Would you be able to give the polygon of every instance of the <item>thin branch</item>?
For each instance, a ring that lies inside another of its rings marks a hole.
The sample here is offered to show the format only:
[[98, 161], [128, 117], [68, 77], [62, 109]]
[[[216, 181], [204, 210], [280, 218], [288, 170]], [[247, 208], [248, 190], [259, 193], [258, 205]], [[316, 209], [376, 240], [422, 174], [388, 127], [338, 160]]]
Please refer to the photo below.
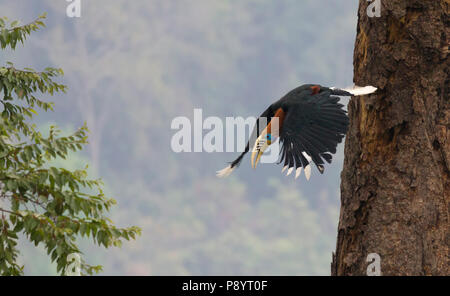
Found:
[[7, 213], [15, 215], [22, 217], [23, 217], [21, 214], [7, 210], [6, 210], [2, 208], [0, 208], [0, 211], [4, 213]]
[[26, 27], [36, 23], [36, 22], [41, 20], [45, 18], [46, 17], [39, 16], [39, 17], [27, 24], [21, 26], [17, 26], [12, 28], [6, 29], [6, 30], [8, 33], [18, 29], [20, 30], [25, 28]]

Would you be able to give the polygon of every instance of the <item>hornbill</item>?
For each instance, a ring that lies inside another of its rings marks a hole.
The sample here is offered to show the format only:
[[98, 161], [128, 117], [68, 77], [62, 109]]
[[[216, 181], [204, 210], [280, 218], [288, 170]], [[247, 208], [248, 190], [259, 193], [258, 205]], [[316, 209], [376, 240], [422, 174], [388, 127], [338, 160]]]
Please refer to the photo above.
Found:
[[[374, 92], [378, 89], [372, 86], [360, 87], [355, 87], [347, 89], [330, 88], [312, 84], [307, 84], [296, 88], [268, 107], [256, 121], [256, 124], [250, 139], [255, 139], [251, 157], [251, 165], [255, 168], [265, 150], [278, 138], [282, 145], [279, 164], [284, 161], [283, 173], [287, 168], [287, 176], [296, 168], [296, 179], [304, 168], [306, 178], [309, 180], [311, 173], [310, 163], [313, 162], [321, 174], [324, 172], [324, 160], [331, 164], [332, 154], [336, 153], [337, 144], [341, 142], [347, 131], [349, 120], [343, 105], [339, 103], [339, 96], [356, 96], [369, 94]], [[217, 172], [217, 177], [226, 177], [239, 165], [245, 155], [250, 149], [250, 140], [249, 140], [242, 154], [227, 167]]]

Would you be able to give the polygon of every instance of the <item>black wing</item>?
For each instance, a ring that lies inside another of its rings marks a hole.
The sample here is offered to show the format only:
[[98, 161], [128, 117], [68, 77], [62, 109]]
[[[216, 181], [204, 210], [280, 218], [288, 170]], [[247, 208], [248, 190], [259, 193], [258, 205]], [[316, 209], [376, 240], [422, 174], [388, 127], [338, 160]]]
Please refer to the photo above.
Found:
[[339, 97], [331, 96], [331, 92], [327, 91], [315, 95], [311, 95], [301, 98], [293, 100], [286, 104], [286, 116], [283, 123], [280, 135], [280, 140], [282, 144], [280, 163], [284, 161], [284, 165], [290, 168], [306, 168], [312, 160], [322, 174], [324, 170], [324, 160], [331, 164], [332, 154], [336, 153], [337, 144], [341, 142], [345, 135], [348, 127], [349, 120], [343, 105], [338, 103]]

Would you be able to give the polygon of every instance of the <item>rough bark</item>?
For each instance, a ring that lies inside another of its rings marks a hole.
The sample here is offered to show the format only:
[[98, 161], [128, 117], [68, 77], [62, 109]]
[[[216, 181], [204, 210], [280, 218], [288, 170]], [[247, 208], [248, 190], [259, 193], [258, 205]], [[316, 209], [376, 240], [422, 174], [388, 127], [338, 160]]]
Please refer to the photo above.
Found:
[[361, 0], [359, 4], [357, 35], [354, 54], [354, 82], [358, 85], [374, 85], [380, 89], [375, 95], [352, 98], [349, 104], [350, 125], [345, 144], [345, 158], [343, 171], [341, 175], [341, 209], [336, 250], [331, 267], [333, 275], [366, 275], [367, 265], [366, 258], [369, 253], [380, 254], [382, 275], [450, 275], [449, 248], [450, 243], [449, 222], [450, 187], [450, 131], [449, 70], [449, 0], [381, 0], [381, 17], [368, 17], [366, 10], [370, 2]]

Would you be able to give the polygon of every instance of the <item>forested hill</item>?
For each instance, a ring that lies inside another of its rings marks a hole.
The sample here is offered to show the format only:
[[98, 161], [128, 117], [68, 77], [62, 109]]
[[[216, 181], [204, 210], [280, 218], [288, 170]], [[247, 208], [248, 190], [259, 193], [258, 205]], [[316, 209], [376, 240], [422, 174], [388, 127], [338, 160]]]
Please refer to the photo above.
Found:
[[[217, 179], [214, 172], [236, 157], [237, 153], [174, 153], [169, 145], [174, 132], [170, 127], [174, 116], [193, 117], [193, 108], [203, 108], [203, 116], [258, 116], [269, 104], [300, 84], [315, 83], [332, 86], [347, 86], [352, 84], [352, 57], [356, 31], [357, 3], [353, 1], [244, 0], [234, 1], [205, 0], [187, 1], [142, 1], [108, 0], [82, 1], [82, 18], [66, 17], [66, 1], [0, 0], [0, 15], [28, 23], [43, 12], [47, 12], [46, 28], [31, 36], [25, 48], [19, 46], [14, 55], [0, 56], [1, 65], [10, 59], [18, 67], [30, 67], [37, 69], [50, 65], [64, 68], [63, 82], [68, 85], [68, 94], [54, 98], [56, 111], [45, 115], [42, 126], [55, 122], [69, 131], [86, 121], [91, 131], [89, 150], [68, 160], [69, 166], [82, 167], [89, 162], [93, 172], [104, 178], [108, 192], [119, 202], [112, 215], [115, 223], [137, 225], [142, 228], [142, 237], [116, 250], [89, 247], [84, 250], [93, 263], [104, 265], [104, 274], [195, 275], [229, 274], [234, 275], [328, 275], [335, 240], [339, 211], [339, 186], [343, 155], [342, 143], [333, 162], [321, 176], [314, 167], [312, 181], [280, 175], [281, 166], [263, 165], [251, 170], [249, 157], [245, 159], [240, 169], [227, 179]], [[43, 250], [35, 250], [33, 246], [23, 243], [22, 260], [27, 262], [25, 274], [55, 274], [55, 268], [49, 264]]]

